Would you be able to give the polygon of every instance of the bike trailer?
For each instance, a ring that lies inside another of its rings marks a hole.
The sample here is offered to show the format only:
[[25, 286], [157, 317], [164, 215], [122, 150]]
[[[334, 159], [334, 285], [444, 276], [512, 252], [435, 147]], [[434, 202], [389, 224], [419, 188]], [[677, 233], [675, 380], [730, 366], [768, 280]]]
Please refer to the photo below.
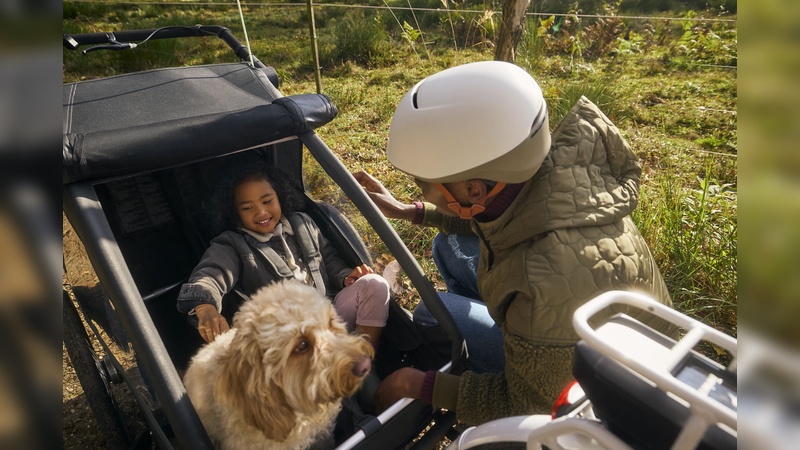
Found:
[[[72, 286], [72, 296], [64, 291], [64, 342], [90, 404], [111, 448], [130, 448], [149, 439], [159, 448], [211, 449], [210, 442], [186, 394], [179, 374], [202, 343], [197, 333], [176, 310], [176, 296], [212, 238], [209, 203], [216, 179], [228, 166], [244, 158], [257, 158], [290, 174], [296, 187], [305, 197], [304, 209], [320, 226], [322, 232], [352, 264], [372, 264], [369, 251], [346, 217], [331, 205], [312, 199], [305, 191], [303, 181], [303, 152], [308, 151], [364, 216], [395, 257], [429, 309], [437, 316], [447, 339], [435, 342], [412, 323], [407, 313], [392, 300], [389, 322], [383, 333], [374, 365], [380, 378], [403, 366], [458, 372], [466, 366], [466, 351], [462, 338], [424, 273], [393, 229], [339, 160], [313, 131], [334, 119], [338, 111], [327, 96], [316, 94], [285, 96], [280, 93], [275, 70], [257, 60], [222, 26], [195, 26], [64, 36], [64, 47], [74, 50], [91, 44], [90, 49], [130, 49], [129, 43], [152, 39], [215, 36], [223, 39], [243, 62], [156, 69], [66, 84], [63, 88], [64, 137], [63, 146], [63, 203], [65, 215], [81, 241], [99, 281], [97, 286]], [[455, 422], [454, 413], [436, 410], [420, 402], [403, 399], [378, 416], [369, 416], [349, 429], [337, 430], [339, 448], [399, 448], [414, 441], [416, 448], [428, 448], [440, 440]], [[134, 437], [126, 427], [126, 416], [116, 405], [111, 384], [127, 382], [148, 430]], [[135, 368], [125, 368], [114, 358], [99, 329], [135, 355]], [[95, 334], [104, 350], [98, 354], [88, 341], [87, 334]], [[77, 313], [84, 315], [88, 330]]]

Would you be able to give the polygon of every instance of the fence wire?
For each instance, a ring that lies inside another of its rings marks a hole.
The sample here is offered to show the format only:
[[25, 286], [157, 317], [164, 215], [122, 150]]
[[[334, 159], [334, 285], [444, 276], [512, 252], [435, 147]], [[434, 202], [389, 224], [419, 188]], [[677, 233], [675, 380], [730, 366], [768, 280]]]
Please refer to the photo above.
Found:
[[[735, 23], [736, 18], [678, 17], [651, 16], [629, 15], [578, 14], [570, 13], [542, 12], [527, 12], [526, 16], [539, 17], [570, 17], [594, 19], [650, 20], [657, 21], [681, 21]], [[486, 10], [471, 10], [396, 6], [362, 5], [313, 2], [315, 7], [329, 7], [376, 10], [390, 10], [450, 13], [465, 13], [484, 14]], [[232, 5], [227, 3], [184, 1], [169, 2], [153, 1], [96, 0], [64, 0], [64, 3], [126, 4], [131, 5], [153, 5], [178, 6], [229, 7]], [[307, 2], [240, 2], [242, 6], [265, 7], [307, 7]], [[496, 14], [503, 15], [499, 9]]]
[[[529, 12], [525, 15], [532, 17], [565, 17], [587, 19], [611, 19], [627, 21], [650, 21], [673, 22], [711, 23], [736, 24], [736, 18], [718, 17], [685, 17], [634, 15], [584, 14], [540, 12]], [[313, 2], [314, 8], [341, 8], [388, 11], [392, 12], [400, 11], [442, 13], [447, 14], [455, 13], [484, 15], [488, 9], [473, 10], [415, 7], [409, 6], [369, 5], [363, 5]], [[109, 0], [63, 0], [67, 3], [149, 6], [202, 7], [236, 8], [236, 4], [224, 2], [184, 1], [163, 1]], [[308, 8], [308, 2], [276, 2], [240, 1], [242, 6], [254, 8]], [[727, 153], [703, 149], [683, 147], [678, 150], [714, 157], [737, 159], [738, 153]], [[738, 66], [716, 64], [683, 62], [689, 66], [737, 71]], [[733, 115], [737, 114], [736, 110], [702, 108], [702, 112]], [[492, 12], [497, 15], [503, 15], [499, 9]]]

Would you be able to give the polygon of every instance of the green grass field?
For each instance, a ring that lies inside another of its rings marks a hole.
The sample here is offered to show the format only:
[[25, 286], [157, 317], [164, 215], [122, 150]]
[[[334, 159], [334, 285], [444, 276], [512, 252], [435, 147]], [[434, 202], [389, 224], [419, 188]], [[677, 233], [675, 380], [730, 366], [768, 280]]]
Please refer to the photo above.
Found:
[[[602, 3], [603, 18], [531, 16], [518, 50], [517, 63], [532, 74], [544, 89], [554, 127], [581, 94], [598, 104], [619, 128], [640, 157], [644, 170], [640, 201], [633, 218], [646, 237], [666, 279], [677, 308], [736, 337], [737, 333], [737, 32], [733, 16], [720, 15], [720, 11], [669, 13], [686, 20], [622, 19], [614, 6]], [[319, 7], [315, 10], [323, 90], [341, 111], [338, 118], [317, 132], [350, 170], [365, 170], [377, 176], [400, 200], [415, 201], [421, 195], [407, 176], [390, 168], [385, 155], [390, 118], [401, 96], [421, 78], [453, 65], [494, 58], [492, 44], [499, 22], [496, 11], [457, 12], [445, 2], [412, 3], [416, 6], [439, 7], [440, 12]], [[250, 5], [244, 11], [252, 51], [266, 64], [277, 68], [283, 94], [315, 92], [311, 40], [305, 7]], [[72, 3], [64, 2], [64, 32], [75, 33], [199, 24], [228, 26], [241, 41], [245, 41], [235, 4], [209, 3], [186, 5]], [[129, 52], [98, 52], [85, 55], [64, 50], [64, 82], [154, 67], [227, 62], [236, 59], [226, 46], [209, 38], [176, 42], [152, 41]], [[429, 250], [434, 231], [395, 221], [398, 232], [435, 282], [439, 284]], [[306, 187], [315, 198], [327, 200], [348, 212], [355, 211], [314, 161], [306, 158]], [[354, 214], [350, 214], [379, 264], [392, 259], [378, 237]]]

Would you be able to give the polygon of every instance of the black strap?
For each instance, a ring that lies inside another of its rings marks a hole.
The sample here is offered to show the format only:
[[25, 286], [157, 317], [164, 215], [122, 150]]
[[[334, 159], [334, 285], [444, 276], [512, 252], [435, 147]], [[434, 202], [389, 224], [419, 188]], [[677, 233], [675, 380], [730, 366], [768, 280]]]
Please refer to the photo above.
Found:
[[355, 426], [358, 429], [362, 430], [367, 438], [368, 437], [371, 436], [381, 429], [382, 424], [378, 418], [372, 415], [367, 415], [359, 421]]

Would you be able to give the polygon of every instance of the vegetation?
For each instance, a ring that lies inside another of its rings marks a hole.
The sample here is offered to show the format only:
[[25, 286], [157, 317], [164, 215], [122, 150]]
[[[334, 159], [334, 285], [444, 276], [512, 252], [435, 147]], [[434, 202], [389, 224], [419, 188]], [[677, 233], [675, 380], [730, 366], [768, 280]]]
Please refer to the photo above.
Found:
[[[654, 12], [661, 5], [697, 7], [696, 2], [677, 2], [580, 0], [561, 12], [553, 8], [565, 2], [533, 1], [532, 11], [563, 14], [531, 16], [518, 51], [518, 64], [528, 70], [542, 86], [549, 104], [553, 128], [582, 94], [601, 107], [622, 132], [641, 159], [644, 169], [639, 205], [633, 217], [650, 244], [678, 308], [730, 334], [736, 335], [737, 182], [736, 99], [737, 34], [734, 2], [717, 0], [709, 10]], [[405, 175], [390, 168], [384, 154], [391, 116], [402, 95], [421, 78], [453, 65], [492, 58], [498, 11], [483, 2], [436, 0], [391, 1], [370, 2], [381, 9], [316, 6], [315, 13], [321, 60], [323, 90], [339, 108], [340, 116], [318, 132], [349, 169], [373, 172], [401, 201], [419, 200], [420, 193]], [[286, 95], [316, 91], [306, 8], [268, 4], [243, 7], [253, 54], [279, 71], [282, 90]], [[243, 41], [237, 6], [216, 1], [187, 5], [70, 3], [64, 2], [64, 32], [79, 33], [202, 23], [227, 26]], [[219, 41], [200, 39], [183, 42], [151, 41], [129, 52], [95, 52], [87, 56], [64, 50], [64, 81], [71, 81], [166, 65], [202, 64], [230, 61], [234, 55]], [[349, 212], [381, 266], [392, 259], [384, 246], [310, 156], [304, 165], [308, 192]], [[396, 229], [437, 285], [442, 286], [429, 254], [434, 231], [395, 221]], [[644, 14], [682, 17], [678, 20], [624, 18], [620, 8]], [[410, 5], [440, 11], [412, 11], [398, 9]], [[590, 12], [604, 15], [600, 18], [585, 17]]]

